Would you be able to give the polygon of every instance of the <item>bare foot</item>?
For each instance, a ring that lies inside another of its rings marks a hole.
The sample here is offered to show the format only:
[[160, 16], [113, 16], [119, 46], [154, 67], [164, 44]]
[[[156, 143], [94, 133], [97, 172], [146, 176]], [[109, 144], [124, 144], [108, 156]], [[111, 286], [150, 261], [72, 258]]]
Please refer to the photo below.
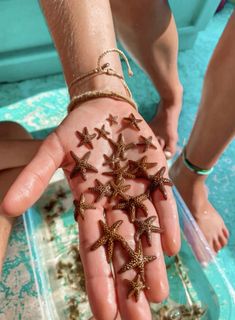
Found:
[[150, 123], [150, 126], [157, 137], [160, 144], [164, 152], [167, 159], [172, 158], [175, 153], [176, 149], [176, 145], [178, 140], [178, 119], [180, 114], [182, 103], [182, 98], [183, 90], [180, 85], [177, 93], [173, 99], [161, 99], [160, 103], [159, 103], [157, 112], [155, 116]]
[[213, 251], [216, 253], [226, 245], [228, 241], [229, 233], [228, 229], [227, 229], [221, 216], [220, 215], [211, 204], [208, 199], [207, 188], [205, 184], [205, 176], [200, 176], [193, 173], [184, 166], [181, 155], [173, 165], [170, 171], [170, 175], [182, 197], [184, 200], [195, 219]]

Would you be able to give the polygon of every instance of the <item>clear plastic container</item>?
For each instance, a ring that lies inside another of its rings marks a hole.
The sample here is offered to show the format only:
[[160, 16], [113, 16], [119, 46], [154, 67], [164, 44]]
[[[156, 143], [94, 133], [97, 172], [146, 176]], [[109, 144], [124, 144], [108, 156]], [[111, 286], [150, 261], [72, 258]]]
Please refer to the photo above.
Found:
[[[84, 276], [79, 253], [78, 231], [73, 219], [72, 198], [67, 183], [58, 172], [49, 187], [39, 201], [24, 216], [24, 220], [31, 257], [42, 315], [42, 319], [49, 320], [79, 319], [86, 320], [92, 315], [86, 293]], [[183, 319], [231, 320], [235, 319], [235, 311], [234, 307], [235, 293], [212, 253], [202, 234], [176, 189], [174, 191], [179, 213], [182, 235], [182, 246], [178, 257], [166, 258], [170, 288], [170, 297], [162, 304], [152, 304], [153, 320], [159, 320], [164, 318], [159, 315], [165, 312], [174, 312], [179, 309], [179, 305], [185, 305], [189, 308], [191, 303], [206, 312], [200, 317], [187, 317]], [[184, 318], [177, 317], [175, 312], [175, 320]]]

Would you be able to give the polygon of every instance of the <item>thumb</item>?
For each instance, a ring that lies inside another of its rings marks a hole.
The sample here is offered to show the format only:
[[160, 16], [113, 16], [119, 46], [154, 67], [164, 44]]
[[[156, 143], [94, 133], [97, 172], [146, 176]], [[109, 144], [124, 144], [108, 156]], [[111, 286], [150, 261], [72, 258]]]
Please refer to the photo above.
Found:
[[37, 201], [47, 186], [52, 176], [61, 164], [64, 157], [64, 151], [61, 145], [57, 135], [54, 131], [44, 141], [32, 161], [27, 165], [14, 182], [6, 194], [1, 204], [0, 208], [0, 212], [7, 216], [18, 216], [20, 215]]

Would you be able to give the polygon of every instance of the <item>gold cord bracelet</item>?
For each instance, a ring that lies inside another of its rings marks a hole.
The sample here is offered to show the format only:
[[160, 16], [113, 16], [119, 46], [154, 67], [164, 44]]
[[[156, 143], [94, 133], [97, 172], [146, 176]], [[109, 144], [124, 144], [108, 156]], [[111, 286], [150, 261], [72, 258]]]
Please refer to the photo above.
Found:
[[138, 110], [137, 106], [135, 102], [132, 98], [127, 97], [117, 92], [108, 90], [97, 90], [95, 91], [89, 91], [74, 97], [73, 98], [69, 104], [68, 107], [68, 113], [72, 111], [76, 108], [80, 106], [81, 103], [91, 100], [99, 98], [109, 98], [120, 101], [124, 101], [128, 103], [137, 110]]
[[101, 65], [101, 61], [105, 55], [106, 55], [112, 52], [116, 52], [117, 53], [123, 58], [127, 65], [128, 70], [128, 74], [129, 76], [133, 76], [133, 72], [132, 71], [128, 60], [125, 54], [120, 50], [116, 48], [112, 48], [114, 49], [109, 49], [107, 50], [99, 56], [97, 63], [97, 67], [94, 69], [77, 77], [73, 80], [72, 81], [68, 87], [69, 92], [70, 92], [72, 87], [79, 82], [87, 78], [88, 77], [95, 76], [103, 74], [105, 74], [109, 76], [114, 76], [121, 80], [124, 87], [126, 91], [130, 98], [132, 98], [132, 95], [124, 79], [124, 77], [111, 68], [109, 63], [104, 63], [106, 64]]

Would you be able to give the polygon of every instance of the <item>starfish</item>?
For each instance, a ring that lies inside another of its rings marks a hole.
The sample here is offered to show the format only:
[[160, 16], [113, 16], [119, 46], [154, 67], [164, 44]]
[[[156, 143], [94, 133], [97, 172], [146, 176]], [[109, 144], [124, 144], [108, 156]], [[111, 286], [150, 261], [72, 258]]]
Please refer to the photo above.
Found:
[[93, 140], [96, 136], [96, 134], [95, 133], [90, 135], [86, 126], [85, 128], [84, 126], [83, 131], [83, 132], [76, 131], [76, 134], [79, 139], [80, 139], [80, 143], [77, 146], [79, 147], [83, 145], [85, 145], [92, 149], [93, 149], [93, 145], [91, 140]]
[[163, 175], [165, 173], [166, 167], [162, 167], [155, 175], [149, 175], [148, 177], [150, 180], [150, 184], [148, 188], [148, 192], [149, 194], [156, 190], [157, 189], [159, 189], [163, 196], [166, 201], [167, 199], [167, 193], [164, 185], [173, 186], [173, 184], [171, 180], [167, 178], [164, 178]]
[[132, 113], [128, 116], [130, 117], [126, 117], [122, 119], [127, 122], [129, 122], [127, 123], [135, 129], [139, 131], [140, 131], [140, 129], [138, 125], [138, 123], [142, 122], [144, 120], [135, 118], [134, 114]]
[[135, 237], [136, 241], [139, 241], [141, 236], [145, 234], [146, 234], [147, 242], [149, 246], [151, 246], [152, 234], [152, 232], [157, 233], [162, 233], [164, 230], [161, 228], [153, 225], [153, 222], [156, 218], [156, 216], [151, 216], [144, 220], [135, 220], [134, 223], [137, 230], [135, 234]]
[[110, 135], [110, 132], [106, 131], [105, 129], [105, 125], [104, 125], [100, 128], [102, 129], [96, 128], [94, 129], [96, 130], [98, 134], [97, 136], [97, 140], [101, 138], [101, 137], [105, 139], [108, 139], [108, 137], [106, 136]]
[[143, 153], [146, 152], [149, 148], [156, 149], [158, 148], [152, 143], [152, 141], [153, 137], [151, 136], [147, 138], [145, 138], [145, 137], [141, 135], [140, 137], [142, 140], [142, 142], [135, 144], [138, 146], [143, 146], [143, 148], [144, 146]]
[[92, 245], [91, 250], [94, 250], [98, 248], [103, 245], [107, 245], [106, 256], [107, 254], [107, 259], [108, 263], [111, 263], [113, 254], [114, 245], [114, 241], [118, 241], [122, 243], [126, 243], [125, 239], [120, 235], [117, 232], [118, 229], [123, 222], [122, 220], [119, 220], [114, 223], [111, 227], [107, 227], [109, 226], [101, 220], [99, 220], [99, 222], [103, 232], [103, 236], [99, 239]]
[[130, 216], [130, 221], [133, 223], [136, 217], [136, 212], [138, 208], [142, 209], [146, 216], [148, 215], [148, 211], [147, 207], [143, 204], [143, 201], [147, 199], [149, 197], [145, 194], [142, 194], [135, 197], [129, 196], [123, 196], [123, 200], [113, 207], [113, 209], [119, 209], [124, 210], [128, 212]]
[[110, 114], [109, 113], [109, 118], [106, 119], [109, 123], [111, 127], [114, 123], [115, 125], [118, 124], [117, 120], [118, 118], [118, 116], [114, 116]]
[[121, 166], [118, 162], [113, 169], [112, 171], [108, 172], [103, 172], [104, 175], [113, 176], [114, 176], [118, 179], [125, 178], [134, 179], [135, 177], [136, 176], [127, 171], [129, 167], [129, 165], [127, 164], [122, 167]]
[[137, 274], [133, 281], [129, 281], [130, 288], [128, 294], [128, 298], [129, 298], [134, 295], [135, 297], [136, 302], [138, 302], [140, 294], [141, 291], [145, 289], [149, 289], [143, 281], [140, 274]]
[[86, 172], [88, 171], [92, 171], [98, 173], [98, 171], [95, 167], [88, 163], [88, 160], [90, 156], [90, 151], [85, 154], [82, 158], [77, 157], [77, 155], [72, 151], [70, 151], [70, 153], [72, 157], [75, 162], [75, 165], [73, 169], [70, 174], [70, 178], [72, 179], [73, 178], [79, 174], [81, 174], [82, 177], [85, 182], [86, 178]]
[[96, 209], [93, 205], [85, 202], [85, 197], [83, 193], [82, 193], [80, 197], [79, 202], [78, 200], [74, 200], [73, 202], [75, 207], [74, 217], [77, 222], [78, 222], [78, 218], [80, 215], [83, 220], [84, 218], [84, 216], [85, 210], [90, 209]]
[[104, 161], [103, 166], [108, 165], [112, 168], [114, 168], [115, 165], [120, 162], [119, 156], [118, 158], [115, 154], [112, 154], [109, 158], [105, 153], [103, 156], [105, 159], [105, 163]]
[[107, 197], [111, 196], [112, 192], [111, 187], [109, 182], [105, 184], [103, 184], [97, 179], [95, 179], [96, 186], [88, 188], [89, 190], [93, 192], [98, 193], [98, 195], [95, 201], [96, 202], [97, 202], [103, 198], [103, 197], [107, 196]]
[[129, 160], [129, 163], [132, 168], [131, 172], [137, 177], [141, 178], [145, 178], [149, 176], [148, 175], [147, 170], [156, 166], [157, 165], [156, 161], [155, 163], [148, 163], [147, 160], [147, 156], [144, 156], [138, 161]]
[[146, 264], [156, 259], [158, 257], [154, 256], [144, 256], [142, 247], [141, 242], [140, 240], [137, 244], [137, 249], [135, 250], [132, 249], [128, 246], [126, 247], [131, 258], [129, 262], [124, 265], [118, 272], [118, 273], [122, 273], [131, 269], [135, 269], [140, 275], [143, 280], [145, 279], [144, 274], [144, 270], [145, 264]]
[[119, 195], [121, 195], [122, 196], [126, 191], [130, 189], [131, 186], [129, 185], [124, 185], [124, 182], [125, 180], [121, 178], [122, 179], [118, 179], [115, 183], [115, 181], [110, 181], [110, 183], [112, 190], [111, 200], [115, 198]]
[[115, 154], [118, 158], [119, 156], [121, 160], [126, 160], [125, 157], [125, 152], [130, 149], [135, 147], [135, 145], [134, 143], [126, 144], [124, 143], [124, 139], [122, 134], [119, 134], [117, 142], [115, 142], [111, 139], [108, 139], [108, 140], [113, 148], [114, 148]]

